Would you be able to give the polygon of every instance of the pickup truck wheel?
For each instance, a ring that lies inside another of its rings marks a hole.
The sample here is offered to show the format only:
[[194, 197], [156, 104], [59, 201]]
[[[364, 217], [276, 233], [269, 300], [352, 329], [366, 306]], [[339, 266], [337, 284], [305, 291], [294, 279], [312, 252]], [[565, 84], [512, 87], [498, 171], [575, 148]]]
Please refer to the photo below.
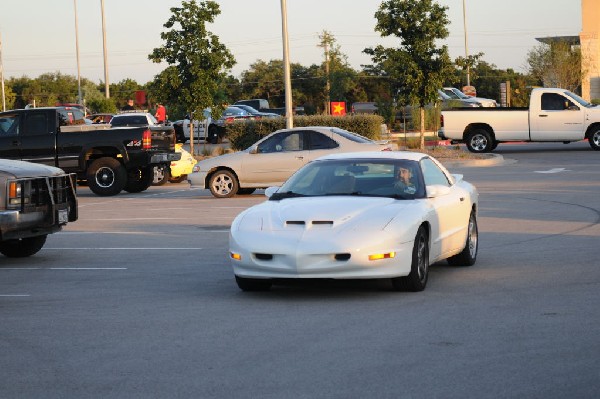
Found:
[[11, 258], [18, 258], [31, 256], [41, 250], [46, 241], [47, 235], [40, 235], [42, 236], [31, 237], [0, 242], [0, 253]]
[[144, 191], [150, 187], [152, 183], [154, 176], [153, 167], [147, 167], [143, 168], [135, 168], [128, 171], [128, 178], [124, 190], [131, 193], [136, 193]]
[[492, 149], [494, 141], [488, 131], [484, 129], [476, 129], [468, 134], [466, 142], [467, 147], [471, 152], [476, 153], [481, 153], [490, 152]]
[[595, 129], [591, 131], [588, 135], [588, 141], [592, 149], [598, 151], [600, 150], [600, 128], [596, 127]]
[[93, 161], [87, 170], [86, 174], [88, 185], [91, 191], [100, 196], [111, 196], [116, 195], [122, 191], [127, 181], [127, 173], [124, 167], [116, 158], [104, 157]]
[[158, 165], [153, 167], [153, 178], [152, 185], [159, 186], [164, 185], [169, 179], [169, 169], [166, 165], [162, 164], [164, 165]]
[[225, 170], [217, 170], [210, 178], [209, 183], [209, 187], [211, 192], [215, 197], [220, 198], [229, 198], [234, 196], [238, 192], [239, 186], [237, 179], [234, 174], [229, 171]]

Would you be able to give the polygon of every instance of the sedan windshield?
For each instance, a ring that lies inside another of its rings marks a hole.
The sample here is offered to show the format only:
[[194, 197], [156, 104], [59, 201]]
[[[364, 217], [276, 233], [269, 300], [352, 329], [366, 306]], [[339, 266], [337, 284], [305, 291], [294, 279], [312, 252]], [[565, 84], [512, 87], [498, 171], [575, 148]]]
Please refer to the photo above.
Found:
[[408, 199], [425, 198], [425, 188], [421, 171], [417, 162], [407, 160], [385, 159], [346, 159], [344, 160], [330, 160], [316, 161], [308, 164], [291, 177], [270, 199], [279, 200], [284, 198], [314, 196], [330, 196], [334, 195], [348, 196], [383, 197], [399, 199]]

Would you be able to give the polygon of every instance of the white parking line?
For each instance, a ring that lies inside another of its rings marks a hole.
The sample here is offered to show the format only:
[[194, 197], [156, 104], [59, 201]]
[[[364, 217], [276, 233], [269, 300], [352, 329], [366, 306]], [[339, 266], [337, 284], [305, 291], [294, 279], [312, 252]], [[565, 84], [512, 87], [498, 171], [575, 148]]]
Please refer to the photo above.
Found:
[[79, 268], [75, 267], [71, 268], [67, 267], [52, 267], [48, 268], [38, 267], [29, 267], [11, 268], [7, 268], [1, 267], [0, 271], [5, 270], [127, 270], [127, 268], [110, 268], [108, 267], [104, 268], [98, 267], [100, 268], [92, 268], [94, 267], [86, 268]]
[[28, 294], [0, 294], [0, 297], [30, 297], [30, 295]]

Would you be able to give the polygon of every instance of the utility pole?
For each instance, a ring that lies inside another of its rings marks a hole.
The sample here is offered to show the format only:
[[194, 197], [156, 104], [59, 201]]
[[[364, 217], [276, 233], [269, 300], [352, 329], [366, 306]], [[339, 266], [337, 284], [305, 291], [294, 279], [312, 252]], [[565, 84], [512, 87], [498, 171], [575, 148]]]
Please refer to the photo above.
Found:
[[322, 35], [318, 35], [322, 43], [318, 46], [324, 48], [325, 64], [326, 86], [325, 112], [326, 116], [330, 114], [330, 108], [331, 100], [330, 95], [331, 91], [330, 82], [330, 67], [329, 46], [332, 41], [332, 38], [328, 31], [323, 31]]
[[109, 80], [108, 72], [107, 51], [106, 36], [105, 19], [104, 4], [104, 0], [101, 0], [101, 6], [102, 26], [103, 44], [104, 66], [105, 90], [105, 97], [110, 99]]
[[3, 112], [6, 111], [5, 91], [4, 80], [3, 68], [2, 53], [2, 41], [1, 32], [0, 35], [0, 79], [1, 83], [2, 99], [2, 108]]
[[284, 83], [285, 85], [285, 100], [286, 126], [288, 129], [293, 128], [292, 99], [291, 80], [288, 35], [287, 20], [287, 11], [286, 0], [281, 0], [282, 28], [283, 52]]
[[462, 1], [463, 5], [463, 13], [464, 31], [465, 53], [465, 58], [467, 62], [467, 86], [470, 86], [470, 67], [468, 59], [468, 46], [467, 31], [466, 10], [465, 4], [465, 0]]
[[80, 61], [79, 47], [78, 30], [78, 21], [77, 4], [77, 0], [74, 0], [75, 27], [76, 49], [77, 68], [78, 90], [78, 104], [83, 104], [82, 98], [81, 85]]

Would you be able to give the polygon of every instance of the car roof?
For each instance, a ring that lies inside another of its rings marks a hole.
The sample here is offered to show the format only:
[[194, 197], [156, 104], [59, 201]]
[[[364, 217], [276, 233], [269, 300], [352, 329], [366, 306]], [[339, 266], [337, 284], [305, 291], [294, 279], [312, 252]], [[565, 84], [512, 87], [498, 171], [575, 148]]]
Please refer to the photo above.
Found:
[[419, 161], [424, 158], [428, 158], [428, 155], [420, 152], [402, 151], [375, 151], [371, 152], [359, 152], [337, 153], [326, 155], [318, 158], [318, 160], [333, 160], [356, 159], [375, 159], [404, 160]]

